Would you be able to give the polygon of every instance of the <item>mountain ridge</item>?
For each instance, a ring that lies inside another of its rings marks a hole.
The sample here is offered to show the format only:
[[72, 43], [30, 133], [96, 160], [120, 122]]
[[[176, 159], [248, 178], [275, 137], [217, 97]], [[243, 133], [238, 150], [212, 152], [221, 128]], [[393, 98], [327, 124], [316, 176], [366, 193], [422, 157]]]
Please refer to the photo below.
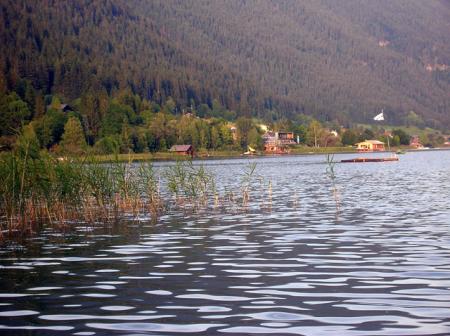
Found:
[[129, 1], [115, 0], [61, 2], [49, 0], [15, 2], [8, 0], [0, 4], [0, 38], [6, 47], [0, 53], [0, 65], [8, 87], [14, 89], [21, 78], [30, 81], [36, 89], [48, 94], [60, 94], [68, 100], [76, 99], [88, 91], [105, 91], [110, 95], [128, 88], [142, 97], [160, 103], [172, 96], [181, 107], [205, 103], [211, 106], [214, 99], [238, 114], [271, 120], [283, 117], [294, 118], [299, 114], [308, 114], [325, 121], [335, 121], [342, 124], [353, 122], [370, 122], [372, 117], [383, 108], [390, 123], [403, 124], [412, 110], [429, 126], [449, 128], [450, 123], [450, 69], [446, 68], [450, 63], [450, 2], [445, 0], [422, 1], [418, 0], [380, 1], [376, 3], [366, 0], [336, 2], [331, 0], [305, 1], [300, 2], [287, 0], [271, 1], [242, 0], [222, 1], [198, 0], [133, 0]]

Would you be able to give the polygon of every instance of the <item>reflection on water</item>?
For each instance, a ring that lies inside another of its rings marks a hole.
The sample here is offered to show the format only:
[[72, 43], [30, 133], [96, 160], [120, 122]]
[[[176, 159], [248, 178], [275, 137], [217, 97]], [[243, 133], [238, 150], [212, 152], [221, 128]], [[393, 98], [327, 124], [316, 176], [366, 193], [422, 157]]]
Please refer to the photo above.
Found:
[[[86, 230], [82, 227], [67, 236], [48, 231], [33, 239], [21, 249], [0, 249], [0, 335], [176, 335], [180, 334], [207, 335], [229, 334], [250, 335], [450, 335], [450, 152], [407, 153], [398, 163], [336, 164], [336, 181], [340, 194], [340, 216], [335, 216], [336, 209], [324, 157], [285, 157], [258, 159], [258, 173], [272, 182], [272, 212], [261, 211], [259, 198], [265, 196], [254, 191], [248, 211], [191, 215], [175, 212], [163, 217], [156, 225], [144, 219], [133, 220], [113, 228]], [[240, 174], [248, 162], [244, 160], [206, 161], [219, 178], [221, 186], [238, 187]], [[299, 198], [294, 208], [294, 195]]]

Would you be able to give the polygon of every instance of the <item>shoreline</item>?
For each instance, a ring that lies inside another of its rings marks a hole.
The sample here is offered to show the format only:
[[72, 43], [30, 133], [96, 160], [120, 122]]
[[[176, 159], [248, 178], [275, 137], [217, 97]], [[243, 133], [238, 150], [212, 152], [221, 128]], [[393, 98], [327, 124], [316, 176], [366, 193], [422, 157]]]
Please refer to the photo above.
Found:
[[321, 148], [309, 148], [293, 150], [289, 153], [283, 154], [270, 154], [260, 153], [253, 155], [244, 155], [237, 151], [221, 151], [201, 152], [195, 155], [191, 158], [190, 156], [173, 154], [168, 152], [141, 153], [98, 155], [93, 155], [94, 158], [101, 162], [113, 162], [117, 161], [122, 162], [162, 161], [191, 160], [198, 161], [202, 160], [225, 159], [256, 158], [263, 157], [293, 156], [302, 155], [336, 154], [346, 154], [357, 153], [357, 151], [349, 148], [341, 147], [325, 147]]
[[358, 154], [360, 155], [378, 153], [394, 153], [400, 149], [409, 152], [414, 152], [450, 150], [450, 148], [440, 148], [418, 149], [414, 149], [402, 147], [395, 148], [390, 151], [387, 150], [382, 152], [358, 152], [357, 150], [345, 147], [325, 147], [321, 148], [305, 148], [294, 150], [289, 153], [283, 154], [267, 154], [263, 153], [252, 155], [245, 155], [241, 154], [237, 151], [224, 151], [202, 152], [196, 155], [192, 159], [190, 156], [173, 154], [168, 152], [144, 153], [136, 153], [112, 155], [94, 155], [94, 158], [101, 162], [133, 162], [154, 161], [161, 162], [168, 161], [187, 160], [200, 161], [204, 160], [227, 159], [257, 158], [272, 157], [297, 156], [337, 154]]

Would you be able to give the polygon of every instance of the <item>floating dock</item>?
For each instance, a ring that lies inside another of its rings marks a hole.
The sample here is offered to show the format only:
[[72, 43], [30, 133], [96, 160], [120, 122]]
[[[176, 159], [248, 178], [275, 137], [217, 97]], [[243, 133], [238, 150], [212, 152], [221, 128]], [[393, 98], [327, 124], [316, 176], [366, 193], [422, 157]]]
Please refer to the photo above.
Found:
[[398, 161], [399, 159], [398, 157], [394, 157], [376, 158], [369, 158], [359, 157], [361, 158], [345, 159], [341, 160], [342, 163], [355, 163], [374, 162], [383, 162]]

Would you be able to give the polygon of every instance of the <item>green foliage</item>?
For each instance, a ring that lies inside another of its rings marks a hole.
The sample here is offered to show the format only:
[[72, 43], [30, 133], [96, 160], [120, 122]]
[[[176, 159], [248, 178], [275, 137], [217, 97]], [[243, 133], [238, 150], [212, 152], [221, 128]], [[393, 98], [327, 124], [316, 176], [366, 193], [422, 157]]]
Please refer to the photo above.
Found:
[[307, 135], [307, 129], [305, 125], [301, 124], [300, 124], [295, 127], [294, 128], [294, 132], [298, 137], [299, 143], [306, 143]]
[[167, 180], [167, 185], [170, 192], [178, 199], [181, 197], [192, 203], [196, 206], [198, 202], [205, 203], [209, 197], [215, 193], [215, 177], [202, 165], [197, 167], [193, 165], [192, 161], [177, 161], [176, 163], [168, 168], [164, 175]]
[[87, 149], [87, 145], [84, 134], [83, 129], [80, 122], [78, 118], [70, 116], [64, 127], [64, 132], [61, 143], [60, 142], [61, 149], [64, 154], [76, 155], [80, 155], [85, 153]]
[[320, 122], [316, 120], [312, 120], [309, 124], [306, 134], [306, 143], [310, 146], [319, 147], [321, 143], [321, 140], [323, 136], [325, 131], [322, 126]]
[[396, 129], [392, 131], [392, 135], [395, 137], [398, 137], [398, 140], [399, 144], [404, 145], [409, 145], [410, 143], [410, 135], [407, 134], [404, 130], [400, 129]]
[[102, 138], [97, 141], [94, 146], [94, 152], [98, 154], [114, 154], [119, 153], [120, 145], [120, 139], [116, 136], [108, 136], [103, 138]]
[[358, 141], [362, 141], [360, 142], [367, 140], [371, 140], [375, 138], [375, 133], [371, 130], [366, 128], [360, 135]]
[[40, 143], [42, 147], [50, 148], [56, 144], [60, 141], [64, 132], [64, 126], [67, 120], [67, 115], [63, 111], [57, 110], [50, 108], [45, 115], [41, 118], [32, 123], [35, 130]]
[[58, 96], [54, 95], [52, 98], [52, 99], [51, 103], [49, 107], [50, 107], [50, 109], [56, 110], [60, 110], [61, 106], [61, 102]]
[[105, 116], [102, 120], [102, 124], [100, 132], [101, 136], [105, 136], [117, 134], [120, 134], [122, 130], [123, 124], [131, 123], [129, 122], [134, 119], [134, 112], [131, 107], [126, 105], [122, 105], [115, 101], [113, 101], [109, 106], [109, 108]]
[[0, 93], [0, 136], [16, 134], [18, 132], [23, 123], [28, 122], [31, 116], [31, 112], [28, 106], [15, 92], [5, 95]]
[[344, 146], [348, 146], [356, 144], [358, 142], [359, 138], [355, 131], [351, 129], [346, 129], [342, 136], [342, 143]]
[[241, 117], [236, 120], [236, 124], [238, 139], [239, 144], [241, 148], [246, 150], [249, 145], [260, 148], [262, 145], [262, 140], [258, 130], [252, 119], [243, 117]]
[[390, 141], [390, 145], [393, 146], [399, 146], [401, 144], [400, 139], [398, 135], [394, 135], [389, 141]]
[[[447, 24], [450, 9], [445, 1], [425, 2], [421, 0], [392, 1], [380, 6], [376, 2], [365, 1], [356, 6], [350, 0], [309, 2], [207, 1], [186, 0], [181, 7], [177, 1], [147, 1], [105, 0], [100, 2], [83, 0], [43, 2], [6, 0], [1, 3], [4, 23], [0, 36], [5, 48], [0, 48], [0, 93], [16, 90], [31, 109], [35, 109], [33, 98], [38, 92], [60, 96], [60, 101], [69, 102], [81, 97], [80, 109], [90, 145], [96, 140], [107, 109], [99, 95], [117, 96], [119, 105], [130, 106], [135, 115], [127, 121], [134, 126], [141, 123], [140, 115], [147, 100], [152, 102], [148, 108], [153, 112], [178, 113], [192, 105], [192, 111], [202, 117], [213, 117], [233, 120], [240, 116], [256, 116], [268, 120], [293, 119], [300, 113], [311, 115], [323, 121], [336, 120], [347, 127], [350, 122], [371, 122], [375, 111], [384, 105], [392, 123], [422, 126], [422, 123], [449, 126], [450, 120], [448, 113], [450, 84], [447, 66], [450, 43]], [[120, 131], [123, 118], [112, 118], [104, 127], [103, 137]], [[276, 48], [267, 41], [267, 36], [276, 37]], [[423, 69], [429, 62], [432, 69], [431, 73]], [[379, 41], [387, 41], [388, 45], [380, 46]]]
[[445, 138], [440, 134], [436, 132], [429, 132], [431, 133], [426, 133], [421, 136], [420, 139], [421, 142], [424, 146], [433, 148], [434, 147], [438, 147], [442, 145], [445, 141]]

